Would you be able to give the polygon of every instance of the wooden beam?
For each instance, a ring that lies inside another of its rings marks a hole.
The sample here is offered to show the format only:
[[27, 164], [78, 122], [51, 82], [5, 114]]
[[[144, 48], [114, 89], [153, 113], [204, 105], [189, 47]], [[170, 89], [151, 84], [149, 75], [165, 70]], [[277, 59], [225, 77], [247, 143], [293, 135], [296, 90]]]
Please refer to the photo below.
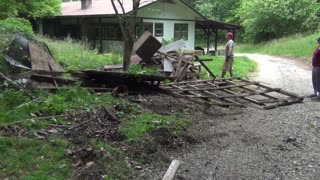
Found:
[[[265, 104], [258, 101], [254, 99], [246, 97], [241, 97], [239, 98], [244, 99], [251, 102], [259, 105], [266, 106]], [[239, 95], [239, 94], [234, 92], [230, 90], [225, 89], [221, 89], [222, 91], [235, 95]], [[213, 86], [216, 86], [212, 83], [207, 83]], [[244, 87], [242, 86], [237, 86], [240, 87]], [[238, 85], [233, 85], [236, 86]]]
[[214, 32], [215, 36], [215, 55], [217, 55], [217, 54], [218, 48], [217, 50], [218, 42], [218, 30], [217, 28]]
[[[210, 82], [207, 83], [214, 87], [201, 88], [200, 90], [200, 88], [192, 89], [194, 88], [190, 89], [191, 88], [187, 89], [182, 89], [182, 88], [177, 89], [173, 89], [173, 91], [205, 91], [210, 90], [212, 91], [221, 90], [234, 88], [241, 87], [251, 85], [255, 85], [260, 83], [258, 82], [254, 82], [243, 84], [237, 85], [221, 86], [221, 87], [214, 84]], [[192, 87], [193, 87], [195, 86], [190, 86]], [[189, 86], [191, 85], [187, 85]]]
[[[241, 107], [243, 107], [245, 106], [235, 101], [227, 99], [223, 99], [226, 101], [230, 103], [236, 104], [237, 105]], [[219, 96], [211, 92], [207, 91], [203, 91], [203, 93], [207, 94], [214, 97], [216, 100]], [[195, 89], [199, 89], [198, 88], [191, 85], [186, 85]], [[220, 103], [219, 101], [218, 103]]]
[[178, 160], [173, 160], [167, 171], [164, 176], [162, 180], [173, 180], [174, 177], [177, 171], [180, 164], [180, 161]]

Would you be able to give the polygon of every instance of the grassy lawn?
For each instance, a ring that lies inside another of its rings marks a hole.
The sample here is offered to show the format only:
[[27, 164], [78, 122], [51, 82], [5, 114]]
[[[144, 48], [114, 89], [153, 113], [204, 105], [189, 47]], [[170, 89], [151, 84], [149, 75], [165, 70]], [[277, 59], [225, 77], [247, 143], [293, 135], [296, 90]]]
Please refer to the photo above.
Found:
[[[249, 72], [250, 73], [255, 72], [257, 69], [258, 65], [255, 61], [251, 60], [246, 57], [236, 57], [234, 58], [233, 73], [235, 77], [241, 77], [247, 79], [248, 79]], [[200, 57], [203, 59], [213, 59], [213, 61], [209, 62], [205, 62], [205, 63], [212, 72], [218, 77], [220, 77], [221, 76], [222, 68], [224, 61], [225, 57], [223, 56], [208, 56], [207, 55]], [[227, 73], [225, 77], [229, 77], [229, 73]], [[206, 73], [204, 78], [208, 77], [207, 76]]]
[[70, 70], [96, 69], [104, 65], [113, 64], [122, 64], [122, 56], [118, 54], [113, 54], [109, 53], [105, 54], [100, 54], [95, 50], [90, 49], [89, 45], [80, 41], [75, 40], [71, 39], [61, 40], [54, 40], [47, 38], [42, 37], [38, 37], [40, 41], [42, 41], [46, 43], [51, 51], [56, 61], [61, 62], [66, 65], [63, 69]]
[[279, 39], [268, 42], [257, 44], [245, 44], [241, 45], [240, 42], [238, 47], [237, 45], [237, 52], [242, 53], [257, 53], [274, 55], [287, 56], [303, 58], [308, 58], [312, 57], [313, 52], [317, 45], [317, 43], [316, 39], [320, 36], [320, 32], [319, 32], [309, 35], [297, 35]]
[[24, 137], [0, 137], [0, 179], [5, 179], [7, 178], [12, 179], [67, 179], [71, 171], [69, 167], [70, 165], [70, 161], [66, 155], [65, 151], [67, 147], [67, 142], [63, 140], [59, 139], [52, 139], [51, 143], [46, 142], [42, 140], [38, 140], [30, 138]]

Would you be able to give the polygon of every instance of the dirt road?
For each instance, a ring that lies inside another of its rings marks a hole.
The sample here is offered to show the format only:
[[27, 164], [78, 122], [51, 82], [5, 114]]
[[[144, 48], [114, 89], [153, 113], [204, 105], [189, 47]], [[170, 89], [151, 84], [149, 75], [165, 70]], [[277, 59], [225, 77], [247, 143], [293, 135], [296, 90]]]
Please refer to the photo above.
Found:
[[256, 61], [259, 65], [259, 69], [258, 73], [252, 76], [253, 80], [264, 82], [265, 84], [270, 85], [274, 87], [278, 87], [295, 93], [301, 95], [309, 95], [313, 92], [312, 88], [311, 77], [311, 71], [310, 67], [309, 67], [304, 64], [298, 62], [298, 61], [278, 57], [256, 54], [237, 54], [242, 56], [246, 56], [251, 59]]
[[[244, 179], [286, 179], [290, 180], [297, 179], [315, 180], [320, 178], [320, 102], [313, 102], [307, 97], [303, 103], [293, 105], [270, 110], [259, 110], [251, 108], [214, 108], [206, 115], [198, 118], [199, 129], [198, 133], [202, 139], [199, 143], [187, 149], [181, 149], [175, 152], [170, 155], [172, 159], [179, 159], [182, 163], [177, 174], [176, 179], [208, 180], [213, 179], [223, 180]], [[311, 70], [303, 67], [299, 67], [296, 62], [290, 60], [261, 55], [245, 54], [250, 58], [255, 60], [259, 63], [260, 69], [259, 73], [254, 76], [252, 80], [262, 81], [272, 87], [279, 87], [292, 92], [302, 95], [308, 95], [312, 92], [311, 79]], [[166, 171], [164, 171], [152, 177], [154, 179], [160, 179]]]

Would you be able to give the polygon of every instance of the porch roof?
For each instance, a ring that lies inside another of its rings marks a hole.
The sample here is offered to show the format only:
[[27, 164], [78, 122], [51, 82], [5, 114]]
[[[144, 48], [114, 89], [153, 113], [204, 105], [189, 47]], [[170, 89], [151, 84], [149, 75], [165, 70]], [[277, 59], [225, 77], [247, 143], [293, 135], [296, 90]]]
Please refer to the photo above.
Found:
[[[60, 16], [82, 16], [103, 15], [114, 15], [116, 14], [114, 10], [110, 0], [92, 0], [92, 7], [87, 9], [82, 10], [81, 7], [81, 1], [77, 1], [65, 2], [62, 3], [62, 12]], [[123, 7], [126, 13], [131, 12], [133, 6], [131, 1], [125, 0], [127, 1], [123, 1]], [[156, 2], [158, 0], [141, 0], [141, 2], [139, 8], [143, 7], [152, 3]], [[117, 8], [120, 14], [121, 13], [122, 13], [121, 7], [116, 3]]]
[[206, 20], [196, 21], [196, 28], [199, 29], [219, 29], [234, 30], [238, 30], [242, 28], [242, 26], [234, 24], [226, 23], [214, 20], [208, 19]]

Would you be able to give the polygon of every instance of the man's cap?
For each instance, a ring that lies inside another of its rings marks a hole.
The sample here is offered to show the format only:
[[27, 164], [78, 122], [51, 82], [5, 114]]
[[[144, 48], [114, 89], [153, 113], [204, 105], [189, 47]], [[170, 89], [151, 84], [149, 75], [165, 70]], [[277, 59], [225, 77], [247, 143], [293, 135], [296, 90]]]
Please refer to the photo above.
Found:
[[232, 32], [228, 32], [226, 35], [226, 36], [231, 37], [233, 37], [233, 33]]

